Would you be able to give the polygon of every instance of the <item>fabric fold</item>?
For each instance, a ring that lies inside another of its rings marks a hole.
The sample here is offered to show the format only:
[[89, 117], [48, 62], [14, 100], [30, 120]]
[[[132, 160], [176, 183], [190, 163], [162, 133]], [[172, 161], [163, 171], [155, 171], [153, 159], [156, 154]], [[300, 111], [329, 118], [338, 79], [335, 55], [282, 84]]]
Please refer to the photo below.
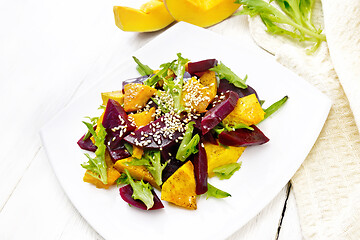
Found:
[[[360, 69], [360, 64], [358, 51], [359, 43], [355, 46], [357, 39], [349, 34], [334, 33], [336, 26], [328, 26], [336, 21], [336, 18], [344, 17], [343, 13], [332, 13], [336, 10], [331, 4], [337, 5], [348, 4], [341, 7], [346, 12], [351, 1], [342, 1], [338, 3], [332, 1], [324, 0], [325, 33], [330, 43], [323, 42], [314, 55], [307, 55], [304, 48], [306, 43], [299, 44], [288, 38], [267, 33], [266, 28], [259, 17], [249, 18], [250, 32], [255, 42], [261, 47], [275, 55], [276, 60], [308, 81], [333, 100], [333, 105], [326, 122], [314, 146], [302, 165], [291, 180], [296, 200], [303, 235], [305, 239], [359, 239], [360, 233], [360, 199], [360, 158], [360, 136], [356, 121], [359, 126], [360, 113], [359, 109], [360, 99], [356, 99], [360, 79], [357, 74]], [[321, 1], [317, 1], [314, 8], [314, 21], [324, 25]], [[360, 7], [352, 12], [347, 12], [346, 19], [353, 19]], [[342, 37], [346, 38], [345, 43], [338, 45]], [[347, 20], [341, 20], [342, 25]], [[328, 38], [328, 32], [333, 35]], [[356, 23], [350, 27], [357, 27]], [[333, 15], [334, 19], [329, 20]], [[341, 51], [345, 51], [342, 56]]]

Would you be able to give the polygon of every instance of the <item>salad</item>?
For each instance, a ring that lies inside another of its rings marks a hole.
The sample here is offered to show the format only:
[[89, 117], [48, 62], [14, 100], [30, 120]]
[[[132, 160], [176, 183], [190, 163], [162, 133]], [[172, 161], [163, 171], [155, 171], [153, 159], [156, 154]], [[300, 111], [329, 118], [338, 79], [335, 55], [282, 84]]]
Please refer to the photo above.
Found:
[[[119, 190], [121, 198], [132, 206], [147, 210], [159, 209], [164, 207], [161, 200], [189, 209], [196, 209], [198, 196], [222, 198], [232, 196], [208, 183], [208, 178], [215, 177], [222, 179], [228, 179], [240, 169], [241, 164], [238, 160], [245, 148], [263, 144], [269, 140], [257, 125], [276, 111], [287, 101], [288, 97], [284, 97], [266, 109], [262, 108], [262, 102], [254, 89], [246, 84], [247, 76], [241, 78], [225, 65], [215, 59], [209, 59], [193, 62], [178, 53], [177, 59], [160, 65], [159, 70], [154, 70], [133, 56], [138, 72], [143, 76], [123, 81], [121, 89], [111, 92], [105, 92], [101, 94], [103, 102], [100, 108], [102, 112], [100, 117], [87, 117], [90, 121], [84, 123], [89, 131], [77, 141], [80, 148], [92, 152], [84, 153], [88, 160], [81, 166], [86, 169], [83, 180], [100, 188], [108, 188], [113, 185], [122, 186]], [[161, 198], [158, 197], [154, 189], [161, 190]]]

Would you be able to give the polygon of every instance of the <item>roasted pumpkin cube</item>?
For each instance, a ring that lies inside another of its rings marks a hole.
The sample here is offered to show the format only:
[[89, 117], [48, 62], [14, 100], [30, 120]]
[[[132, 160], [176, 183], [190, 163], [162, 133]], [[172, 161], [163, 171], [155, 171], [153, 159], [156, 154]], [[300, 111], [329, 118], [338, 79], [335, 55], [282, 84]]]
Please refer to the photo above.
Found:
[[118, 170], [120, 172], [124, 172], [126, 168], [127, 169], [132, 177], [138, 180], [143, 180], [148, 182], [153, 186], [159, 188], [159, 187], [156, 183], [154, 178], [145, 166], [132, 166], [130, 165], [128, 166], [123, 163], [130, 162], [133, 160], [133, 157], [129, 157], [129, 158], [122, 159], [115, 162], [117, 163], [114, 164], [114, 168]]
[[213, 71], [208, 70], [204, 72], [204, 73], [200, 78], [200, 83], [206, 87], [210, 88], [208, 89], [210, 93], [210, 103], [214, 99], [217, 93], [217, 82], [216, 75], [214, 71]]
[[242, 154], [245, 149], [245, 147], [237, 147], [229, 146], [225, 147], [222, 145], [216, 145], [208, 142], [204, 142], [204, 145], [208, 161], [208, 176], [213, 178], [214, 174], [213, 169], [230, 163], [234, 163], [238, 161], [239, 158]]
[[149, 86], [137, 83], [129, 83], [124, 86], [125, 95], [124, 96], [124, 110], [127, 112], [135, 111], [140, 109], [144, 107], [147, 103], [151, 96], [157, 91], [155, 88], [149, 87]]
[[223, 121], [223, 123], [231, 125], [235, 125], [241, 123], [243, 123], [249, 126], [254, 124], [254, 125], [258, 123], [264, 119], [265, 112], [263, 110], [255, 94], [252, 94], [238, 99], [237, 103], [234, 109]]
[[133, 149], [132, 157], [139, 159], [141, 159], [144, 151], [143, 148], [139, 147], [135, 145], [132, 145]]
[[106, 106], [109, 99], [112, 99], [118, 102], [122, 105], [124, 102], [124, 95], [121, 90], [117, 91], [107, 92], [101, 93], [101, 96], [103, 101], [103, 105]]
[[196, 112], [200, 113], [205, 112], [207, 107], [210, 103], [212, 100], [211, 95], [212, 97], [212, 94], [208, 87], [203, 85], [194, 77], [184, 84], [182, 93], [182, 97], [181, 101], [183, 106], [191, 110], [191, 112]]
[[136, 126], [136, 130], [148, 124], [153, 121], [154, 121], [155, 117], [155, 107], [152, 107], [149, 111], [145, 111], [138, 113], [133, 114], [129, 114], [129, 120], [133, 122]]
[[182, 207], [190, 209], [197, 209], [196, 200], [196, 186], [194, 172], [194, 165], [189, 161], [178, 169], [163, 183], [161, 193], [161, 199]]
[[92, 173], [88, 170], [86, 171], [83, 178], [83, 181], [86, 182], [93, 184], [98, 188], [103, 188], [107, 189], [116, 182], [116, 181], [120, 176], [121, 175], [117, 170], [112, 167], [108, 167], [107, 172], [108, 183], [106, 184], [103, 183], [98, 179], [89, 174], [90, 173]]

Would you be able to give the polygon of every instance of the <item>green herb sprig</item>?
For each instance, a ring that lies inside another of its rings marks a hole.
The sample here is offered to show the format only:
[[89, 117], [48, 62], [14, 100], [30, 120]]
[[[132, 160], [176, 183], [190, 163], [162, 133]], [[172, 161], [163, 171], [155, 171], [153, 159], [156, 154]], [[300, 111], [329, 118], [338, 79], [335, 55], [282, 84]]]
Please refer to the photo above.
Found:
[[98, 133], [95, 132], [93, 128], [92, 124], [84, 122], [83, 122], [87, 127], [90, 132], [93, 136], [95, 141], [95, 146], [97, 146], [97, 150], [95, 152], [96, 157], [92, 158], [89, 154], [85, 153], [85, 155], [88, 159], [88, 163], [81, 164], [82, 167], [90, 171], [86, 173], [96, 178], [102, 182], [102, 183], [106, 184], [108, 183], [107, 178], [107, 165], [105, 159], [105, 155], [106, 147], [104, 142], [107, 134], [105, 129], [102, 124], [99, 125], [99, 129]]
[[[258, 15], [259, 15], [267, 28], [267, 32], [279, 35], [286, 35], [300, 41], [307, 41], [315, 43], [312, 49], [307, 52], [312, 53], [317, 49], [321, 42], [326, 40], [321, 28], [316, 28], [311, 20], [312, 10], [314, 4], [314, 0], [276, 0], [268, 2], [261, 0], [236, 0], [235, 3], [242, 4], [243, 8], [242, 10], [236, 13], [236, 15], [248, 15], [252, 17]], [[280, 10], [270, 3], [272, 2], [276, 2]]]

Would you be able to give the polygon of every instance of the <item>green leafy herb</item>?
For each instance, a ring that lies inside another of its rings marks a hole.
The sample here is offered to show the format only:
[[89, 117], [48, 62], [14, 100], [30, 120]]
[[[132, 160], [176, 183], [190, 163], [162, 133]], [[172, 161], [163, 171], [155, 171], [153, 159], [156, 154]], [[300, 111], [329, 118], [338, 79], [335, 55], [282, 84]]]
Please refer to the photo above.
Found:
[[183, 83], [183, 76], [185, 72], [185, 65], [189, 60], [185, 58], [182, 57], [180, 53], [177, 54], [178, 58], [174, 65], [173, 70], [176, 76], [176, 79], [172, 80], [165, 80], [164, 78], [164, 90], [168, 92], [172, 97], [174, 102], [174, 111], [178, 113], [182, 112], [183, 111], [183, 107], [181, 103], [181, 99]]
[[[95, 125], [96, 125], [99, 118], [97, 117], [93, 117], [93, 118], [86, 116], [88, 117], [84, 117], [89, 119], [91, 123], [86, 123], [92, 125], [93, 128]], [[88, 131], [83, 138], [83, 142], [84, 141], [87, 139], [91, 136], [91, 133], [88, 129]]]
[[102, 182], [102, 183], [107, 184], [107, 165], [105, 159], [105, 153], [106, 147], [104, 143], [106, 134], [107, 134], [105, 129], [101, 123], [99, 126], [99, 132], [97, 133], [93, 130], [93, 126], [89, 123], [83, 122], [87, 127], [90, 132], [93, 136], [95, 141], [95, 146], [97, 146], [97, 150], [95, 152], [96, 157], [92, 158], [89, 154], [84, 154], [88, 157], [88, 162], [80, 165], [91, 172], [86, 173], [96, 178]]
[[266, 109], [263, 111], [265, 111], [265, 115], [263, 120], [265, 120], [267, 118], [283, 106], [286, 101], [288, 100], [288, 96], [286, 96], [284, 97], [270, 106]]
[[213, 186], [209, 183], [208, 184], [208, 190], [206, 194], [207, 194], [207, 200], [210, 197], [221, 198], [225, 198], [231, 196], [230, 194], [217, 188]]
[[125, 172], [127, 176], [127, 178], [133, 190], [132, 198], [136, 200], [140, 200], [141, 201], [146, 205], [147, 209], [150, 209], [154, 204], [154, 197], [151, 191], [152, 189], [151, 185], [148, 183], [144, 184], [143, 180], [139, 181], [134, 181], [130, 175], [127, 169], [125, 169]]
[[[321, 42], [326, 40], [325, 34], [321, 34], [322, 30], [315, 28], [311, 21], [312, 9], [315, 0], [275, 0], [275, 1], [281, 10], [278, 9], [270, 3], [263, 0], [237, 0], [234, 2], [243, 5], [243, 10], [235, 14], [238, 15], [250, 15], [251, 17], [259, 15], [267, 28], [268, 32], [280, 35], [286, 35], [298, 40], [314, 42], [315, 44], [311, 52], [314, 52]], [[284, 24], [291, 27], [289, 28], [283, 26]]]
[[133, 155], [133, 146], [130, 144], [126, 142], [125, 141], [124, 145], [127, 151], [132, 155]]
[[234, 125], [223, 124], [221, 121], [220, 123], [212, 129], [218, 134], [220, 134], [224, 131], [236, 131], [234, 130], [244, 128], [252, 131], [255, 130], [251, 127], [243, 123], [238, 123]]
[[188, 61], [189, 63], [189, 59], [183, 58], [181, 55], [181, 53], [177, 53], [178, 58], [177, 61], [174, 66], [174, 72], [177, 77], [176, 79], [177, 83], [175, 83], [182, 86], [183, 84], [183, 78], [185, 71], [185, 66]]
[[164, 98], [161, 96], [168, 93], [164, 92], [163, 92], [159, 90], [155, 93], [158, 97], [158, 98], [153, 97], [151, 98], [153, 101], [160, 109], [163, 113], [167, 113], [171, 111], [169, 110], [174, 107], [172, 106], [168, 106], [169, 102], [165, 102], [160, 99]]
[[229, 179], [233, 174], [241, 168], [241, 162], [239, 163], [232, 163], [224, 165], [218, 167], [213, 169], [213, 171], [221, 180], [225, 179]]
[[168, 69], [170, 68], [173, 63], [174, 65], [175, 60], [172, 62], [161, 65], [162, 67], [163, 68], [156, 73], [156, 74], [149, 78], [144, 81], [144, 84], [148, 86], [154, 86], [160, 79], [164, 79], [167, 74]]
[[161, 154], [159, 150], [145, 150], [142, 158], [140, 159], [134, 159], [130, 162], [125, 163], [125, 165], [141, 166], [145, 166], [147, 168], [154, 178], [156, 183], [157, 183], [159, 187], [162, 183], [162, 172], [165, 167], [166, 167], [167, 163], [162, 164], [161, 161]]
[[191, 154], [194, 154], [198, 152], [197, 146], [200, 140], [200, 137], [197, 133], [196, 135], [192, 137], [195, 122], [193, 120], [192, 122], [188, 123], [186, 127], [187, 128], [184, 135], [183, 139], [179, 147], [176, 155], [176, 159], [181, 161], [185, 161]]
[[126, 174], [124, 173], [122, 173], [118, 179], [117, 178], [116, 183], [117, 187], [118, 187], [123, 184], [130, 184], [130, 183]]
[[218, 142], [220, 146], [221, 146], [226, 149], [230, 149], [230, 147], [219, 142]]
[[136, 68], [139, 73], [143, 76], [149, 75], [153, 74], [154, 71], [147, 65], [142, 64], [140, 61], [140, 60], [133, 56], [134, 61], [138, 64]]
[[214, 71], [219, 75], [220, 79], [224, 79], [224, 78], [237, 87], [244, 89], [248, 88], [246, 84], [247, 74], [244, 79], [242, 79], [239, 77], [229, 68], [222, 63], [218, 64], [218, 65], [210, 69], [210, 70]]
[[98, 108], [98, 110], [105, 110], [106, 108], [106, 106], [102, 105], [101, 104]]

